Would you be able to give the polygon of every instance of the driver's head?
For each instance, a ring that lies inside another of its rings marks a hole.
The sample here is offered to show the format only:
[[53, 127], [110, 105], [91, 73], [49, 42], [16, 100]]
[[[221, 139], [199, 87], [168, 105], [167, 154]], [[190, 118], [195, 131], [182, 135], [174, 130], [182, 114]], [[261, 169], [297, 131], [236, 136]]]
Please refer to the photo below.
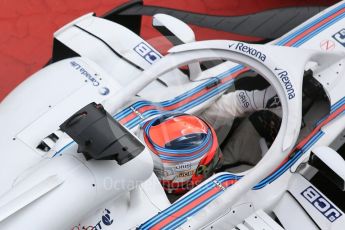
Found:
[[154, 170], [165, 190], [169, 193], [180, 194], [186, 192], [213, 174], [214, 170], [221, 165], [222, 154], [219, 149], [216, 134], [212, 127], [204, 121], [196, 116], [185, 114], [175, 114], [172, 113], [159, 116], [146, 123], [143, 128], [144, 130], [143, 136], [146, 144], [152, 153], [154, 161]]

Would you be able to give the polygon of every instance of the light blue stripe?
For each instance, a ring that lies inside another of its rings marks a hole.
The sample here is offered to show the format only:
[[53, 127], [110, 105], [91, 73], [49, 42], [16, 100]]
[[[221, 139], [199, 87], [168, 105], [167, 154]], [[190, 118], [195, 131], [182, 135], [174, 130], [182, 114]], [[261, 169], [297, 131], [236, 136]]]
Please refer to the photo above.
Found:
[[[228, 76], [228, 75], [238, 71], [244, 68], [242, 65], [238, 65], [234, 67], [210, 79], [209, 80], [205, 80], [205, 82], [201, 84], [189, 91], [188, 91], [181, 95], [171, 100], [165, 101], [156, 104], [158, 105], [165, 106], [169, 106], [177, 103], [187, 98], [192, 94], [194, 94], [204, 89], [206, 86], [215, 81], [215, 78], [221, 79]], [[139, 102], [137, 102], [132, 105], [135, 109], [137, 109], [145, 105], [152, 105], [152, 103], [144, 104], [140, 104], [143, 102], [141, 101]], [[119, 117], [123, 118], [123, 111], [119, 113], [114, 116]]]
[[[179, 200], [160, 213], [155, 216], [142, 225], [142, 227], [146, 227], [149, 224], [155, 224], [159, 222], [162, 218], [165, 218], [183, 207], [187, 204], [198, 198], [207, 192], [211, 189], [215, 187], [215, 183], [212, 180], [187, 196], [186, 196], [180, 200]], [[220, 181], [224, 180], [228, 180], [228, 178], [232, 179], [230, 178], [236, 179], [237, 177], [233, 175], [231, 175], [225, 174], [227, 175], [222, 175], [214, 179]]]
[[333, 24], [337, 22], [345, 17], [345, 14], [342, 14], [338, 16], [330, 21], [326, 23], [309, 34], [303, 38], [292, 45], [294, 47], [298, 47], [303, 44], [307, 41], [314, 37], [316, 35], [323, 31], [323, 30], [327, 28]]
[[335, 111], [343, 105], [344, 105], [345, 101], [345, 97], [342, 98], [342, 99], [333, 105], [332, 105], [331, 109], [331, 113], [335, 112]]
[[180, 226], [187, 221], [187, 218], [192, 216], [196, 213], [200, 211], [202, 209], [219, 196], [225, 191], [221, 191], [217, 193], [198, 205], [193, 209], [192, 209], [188, 212], [182, 216], [176, 219], [170, 223], [165, 227], [163, 229], [169, 230], [171, 229], [175, 229]]
[[192, 102], [185, 105], [179, 108], [179, 110], [184, 112], [195, 106], [200, 104], [210, 98], [220, 93], [230, 87], [233, 83], [233, 81], [232, 81], [228, 83], [227, 83], [213, 91], [198, 98], [192, 101]]
[[128, 107], [123, 110], [117, 114], [116, 113], [113, 117], [118, 120], [120, 120], [132, 113], [133, 111], [130, 107], [131, 107], [137, 110], [138, 109], [144, 106], [154, 105], [154, 102], [144, 101], [140, 101], [136, 102], [129, 107]]
[[[152, 142], [150, 143], [152, 144], [154, 148], [163, 153], [178, 154], [190, 154], [200, 150], [205, 147], [206, 144], [210, 141], [211, 137], [211, 133], [209, 132], [208, 132], [206, 137], [200, 145], [194, 148], [190, 149], [188, 149], [174, 150], [161, 147]], [[146, 133], [148, 135], [149, 135], [147, 131]]]
[[280, 45], [284, 45], [294, 38], [301, 34], [305, 31], [309, 29], [313, 26], [325, 19], [334, 14], [340, 10], [345, 7], [345, 4], [341, 4], [341, 5], [332, 10], [318, 18], [306, 25], [292, 33], [277, 43], [275, 44]]
[[[180, 217], [175, 220], [167, 226], [164, 228], [169, 229], [169, 227], [177, 227], [184, 223], [186, 220], [186, 218], [192, 215], [197, 212], [208, 204], [218, 196], [222, 193], [217, 193], [216, 196], [209, 199], [200, 205], [195, 208], [191, 211]], [[322, 137], [324, 133], [320, 130], [307, 144], [303, 151], [299, 150], [297, 154], [284, 165], [285, 171], [292, 166], [289, 166], [293, 164], [300, 158], [300, 156], [304, 153], [317, 141]], [[268, 179], [270, 180], [265, 180], [261, 182], [256, 186], [255, 185], [254, 189], [258, 189], [263, 187], [269, 183], [277, 177], [279, 175], [276, 173], [269, 178]], [[241, 177], [231, 175], [228, 179], [240, 179]], [[214, 180], [206, 184], [208, 185], [209, 183], [213, 183]], [[150, 225], [152, 226], [156, 224], [157, 222]], [[217, 177], [215, 180], [219, 180]], [[281, 171], [283, 170], [278, 170]], [[170, 214], [165, 214], [168, 215]]]
[[116, 114], [112, 117], [115, 118], [116, 120], [120, 120], [129, 115], [132, 111], [130, 108], [127, 108], [122, 111], [123, 115], [119, 114]]
[[[289, 159], [289, 161], [285, 163], [282, 167], [273, 174], [262, 181], [252, 189], [256, 190], [262, 188], [268, 184], [273, 182], [276, 178], [280, 176], [284, 173], [301, 157], [308, 149], [304, 149], [304, 151], [302, 151], [303, 147], [302, 149], [298, 150], [293, 157], [294, 158]], [[307, 145], [310, 147], [316, 143], [324, 134], [322, 131], [319, 131], [312, 139], [307, 142]]]
[[54, 157], [58, 155], [63, 152], [63, 151], [71, 146], [73, 146], [71, 145], [75, 143], [76, 142], [72, 141], [69, 143], [57, 152], [52, 156]]
[[149, 131], [152, 126], [153, 123], [157, 121], [157, 120], [161, 118], [159, 116], [151, 121], [150, 122], [145, 128], [145, 132], [148, 137], [148, 138], [155, 149], [163, 153], [166, 152], [166, 153], [175, 154], [190, 154], [194, 152], [198, 151], [205, 147], [206, 144], [210, 141], [211, 137], [211, 133], [209, 130], [206, 137], [200, 145], [194, 148], [190, 149], [174, 150], [161, 147], [155, 144], [151, 139], [149, 135]]
[[212, 146], [213, 145], [208, 145], [204, 150], [197, 154], [192, 156], [175, 156], [159, 155], [159, 156], [161, 159], [166, 160], [177, 162], [186, 161], [190, 161], [199, 158], [207, 153]]
[[155, 225], [160, 221], [165, 218], [179, 210], [183, 207], [194, 201], [194, 200], [198, 198], [212, 189], [216, 186], [214, 182], [212, 181], [216, 180], [222, 183], [222, 182], [233, 179], [235, 180], [239, 177], [229, 174], [231, 175], [225, 174], [227, 175], [222, 175], [209, 182], [194, 192], [185, 197], [173, 204], [162, 212], [158, 214], [154, 217], [149, 220], [140, 227], [140, 229], [146, 228]]
[[[184, 112], [200, 104], [206, 100], [218, 94], [222, 91], [226, 90], [227, 88], [231, 87], [234, 82], [234, 80], [232, 80], [220, 86], [198, 98], [190, 102], [183, 106], [178, 108], [175, 110], [173, 111], [179, 111]], [[136, 117], [127, 123], [125, 125], [130, 128], [132, 128], [141, 123], [142, 121], [140, 117], [138, 116]], [[147, 111], [142, 114], [143, 115], [144, 115], [148, 112], [150, 112], [151, 111]], [[160, 112], [157, 112], [153, 115], [156, 115]], [[143, 116], [147, 119], [149, 117]]]
[[[291, 165], [295, 163], [300, 157], [304, 153], [317, 141], [322, 137], [324, 133], [321, 131], [319, 131], [316, 136], [315, 136], [309, 141], [308, 141], [307, 145], [302, 147], [302, 149], [298, 151], [296, 155], [290, 160], [285, 165], [269, 178], [270, 180], [274, 180], [277, 176], [278, 174], [282, 174], [284, 169], [284, 173], [290, 166], [288, 165]], [[325, 15], [314, 21], [307, 26], [306, 26], [290, 35], [279, 42], [276, 44], [280, 45], [285, 42], [287, 43], [288, 40], [299, 33], [306, 30], [310, 28], [314, 25], [331, 15], [339, 9], [343, 8], [344, 4], [342, 4], [342, 5], [333, 10]], [[203, 205], [199, 205], [198, 208], [194, 209], [193, 212], [188, 213], [181, 217], [175, 220], [163, 229], [168, 229], [171, 227], [175, 228], [179, 226], [185, 222], [187, 217], [194, 214], [195, 213], [207, 205], [211, 200], [208, 202], [203, 203]], [[294, 44], [296, 45], [293, 46], [297, 46], [304, 43], [307, 39], [312, 37], [318, 33], [328, 25], [337, 21], [344, 17], [344, 16], [338, 18], [340, 18], [340, 19], [334, 20], [326, 24], [312, 33], [308, 36], [304, 38], [300, 41]], [[256, 187], [262, 184], [265, 186], [268, 180], [266, 179], [259, 183]], [[217, 193], [218, 196], [221, 193]]]
[[[237, 65], [237, 66], [230, 69], [221, 74], [220, 74], [216, 77], [219, 78], [225, 77], [244, 68], [242, 65]], [[145, 101], [140, 101], [135, 103], [131, 106], [137, 109], [138, 109], [143, 106], [148, 105], [156, 105], [159, 107], [163, 107], [159, 104], [161, 103], [156, 103]], [[112, 116], [116, 119], [119, 120], [131, 113], [133, 111], [129, 108], [126, 108], [121, 112]], [[133, 118], [130, 122], [126, 123], [125, 126], [130, 129], [141, 123], [141, 118], [137, 116], [137, 117]], [[68, 144], [61, 149], [56, 153], [52, 156], [54, 157], [61, 153], [73, 144], [75, 144], [74, 140]], [[201, 88], [206, 86], [206, 85], [210, 83], [210, 81], [207, 82], [202, 84], [197, 87], [197, 88], [201, 87]], [[218, 87], [213, 90], [207, 93], [210, 93], [214, 91], [220, 87]], [[188, 92], [184, 94], [188, 97], [189, 96]], [[155, 114], [155, 115], [159, 113], [159, 111], [153, 113]], [[228, 83], [223, 84], [227, 86]], [[209, 79], [212, 80], [213, 82], [213, 79]], [[195, 105], [194, 103], [191, 104]], [[188, 106], [191, 107], [192, 105]], [[140, 106], [137, 108], [135, 107]], [[230, 81], [233, 82], [233, 80]]]
[[185, 197], [181, 200], [174, 203], [166, 209], [155, 216], [142, 225], [140, 229], [142, 228], [146, 228], [152, 226], [156, 224], [163, 219], [170, 215], [179, 210], [187, 204], [191, 202], [199, 197], [216, 186], [213, 182], [209, 182], [196, 191], [189, 195]]
[[[197, 88], [187, 92], [182, 95], [177, 97], [172, 100], [166, 101], [159, 103], [154, 103], [146, 101], [143, 101], [137, 102], [130, 107], [132, 107], [137, 110], [144, 106], [150, 106], [150, 105], [158, 107], [163, 107], [172, 105], [178, 103], [183, 100], [200, 91], [204, 89], [211, 82], [215, 80], [210, 79], [212, 80], [198, 86]], [[217, 76], [217, 78], [220, 78], [224, 76], [228, 76], [228, 75], [238, 71], [239, 70], [243, 68], [242, 64], [237, 66]], [[120, 114], [116, 114], [114, 117], [119, 120], [124, 118], [124, 117], [129, 115], [132, 111], [133, 110], [127, 108], [127, 110], [123, 115], [121, 111]], [[133, 125], [130, 123], [129, 122], [132, 122], [133, 118], [132, 120], [128, 122], [129, 124], [131, 126]], [[210, 91], [211, 92], [217, 89], [216, 87], [214, 90]], [[140, 120], [140, 119], [141, 118], [137, 119]]]
[[[207, 136], [206, 137], [200, 145], [195, 148], [183, 150], [174, 150], [161, 147], [155, 144], [151, 139], [149, 135], [149, 131], [152, 126], [152, 124], [156, 122], [161, 117], [157, 117], [149, 122], [146, 126], [144, 130], [147, 136], [149, 141], [157, 151], [161, 152], [162, 153], [158, 155], [161, 159], [168, 160], [175, 160], [179, 161], [186, 160], [191, 160], [196, 159], [205, 154], [206, 152], [204, 151], [208, 151], [212, 145], [213, 142], [209, 143], [211, 139], [211, 135], [212, 135], [210, 131], [207, 132]], [[164, 155], [164, 153], [177, 154], [190, 154], [195, 153], [201, 150], [203, 148], [205, 148], [205, 149], [199, 153], [193, 156], [174, 156]], [[207, 143], [208, 144], [209, 144], [206, 149], [205, 147]]]
[[236, 72], [243, 68], [242, 64], [232, 68], [228, 70], [223, 73], [216, 76], [210, 79], [206, 82], [198, 86], [192, 90], [185, 93], [177, 97], [172, 100], [165, 101], [158, 103], [158, 106], [164, 107], [173, 105], [185, 99], [186, 99], [192, 95], [193, 95], [205, 89], [206, 86], [213, 82], [215, 82], [215, 80], [214, 78], [220, 79]]
[[[282, 167], [273, 174], [262, 181], [257, 185], [253, 188], [255, 189], [258, 189], [263, 187], [270, 183], [272, 183], [276, 178], [280, 176], [290, 168], [305, 152], [301, 151], [303, 150], [298, 150], [293, 157], [294, 158], [289, 159], [289, 161], [285, 163]], [[320, 136], [318, 132], [308, 143], [313, 142], [311, 143], [315, 143], [322, 135]]]
[[[290, 168], [308, 149], [304, 149], [304, 151], [301, 149], [295, 153], [295, 154], [285, 165], [278, 170], [272, 175], [268, 178], [269, 182], [270, 183], [275, 180], [278, 176], [282, 174]], [[312, 146], [314, 144], [322, 137], [324, 133], [321, 131], [319, 131], [312, 139], [307, 142], [307, 143], [308, 146]]]
[[316, 121], [316, 126], [320, 125], [323, 121], [325, 121], [328, 117], [342, 106], [345, 104], [345, 97], [344, 97], [337, 102], [331, 106], [331, 109], [330, 114], [328, 114], [321, 119], [317, 122]]

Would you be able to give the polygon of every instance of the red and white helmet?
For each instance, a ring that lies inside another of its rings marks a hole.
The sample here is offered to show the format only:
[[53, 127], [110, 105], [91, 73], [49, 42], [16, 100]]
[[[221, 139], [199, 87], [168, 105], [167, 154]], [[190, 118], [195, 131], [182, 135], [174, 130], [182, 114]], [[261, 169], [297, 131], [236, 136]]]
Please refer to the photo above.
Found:
[[147, 122], [143, 127], [144, 130], [143, 135], [145, 143], [151, 151], [154, 161], [154, 170], [164, 188], [168, 193], [181, 194], [186, 192], [194, 187], [213, 174], [214, 170], [221, 165], [222, 154], [219, 149], [216, 134], [211, 126], [201, 119], [192, 115], [171, 113], [159, 116]]

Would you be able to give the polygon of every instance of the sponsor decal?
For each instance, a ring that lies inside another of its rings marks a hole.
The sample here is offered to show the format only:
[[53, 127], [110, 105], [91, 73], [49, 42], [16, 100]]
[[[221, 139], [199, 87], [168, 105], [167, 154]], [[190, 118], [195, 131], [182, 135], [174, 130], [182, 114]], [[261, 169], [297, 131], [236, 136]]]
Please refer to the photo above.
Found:
[[177, 172], [182, 171], [191, 170], [191, 166], [192, 167], [190, 162], [187, 163], [179, 164], [175, 166], [175, 169]]
[[315, 208], [324, 216], [331, 222], [333, 222], [339, 218], [342, 215], [330, 202], [311, 186], [308, 187], [308, 188], [304, 190], [301, 194], [308, 202], [312, 204], [314, 208]]
[[250, 47], [248, 44], [239, 42], [240, 43], [236, 43], [229, 45], [229, 48], [232, 48], [233, 45], [236, 44], [235, 49], [242, 52], [243, 53], [248, 54], [262, 61], [263, 62], [265, 62], [266, 58], [266, 55], [259, 51], [254, 48]]
[[148, 62], [151, 64], [152, 64], [161, 58], [162, 57], [146, 44], [143, 42], [142, 42], [134, 48], [134, 51], [140, 55], [142, 57]]
[[99, 93], [104, 96], [108, 95], [110, 91], [110, 89], [106, 87], [102, 87], [99, 89]]
[[194, 171], [195, 170], [190, 170], [192, 171], [181, 172], [177, 174], [177, 176], [178, 178], [189, 177], [193, 175]]
[[249, 99], [245, 92], [244, 91], [240, 91], [240, 93], [238, 95], [239, 100], [242, 107], [246, 109], [247, 108], [249, 107], [250, 103], [249, 104]]
[[331, 40], [325, 40], [320, 43], [320, 48], [325, 51], [330, 51], [334, 49], [335, 47], [335, 42]]
[[284, 70], [277, 68], [275, 68], [275, 71], [277, 71], [278, 76], [281, 81], [283, 84], [288, 95], [289, 100], [293, 99], [295, 96], [295, 91], [293, 86], [289, 78], [288, 72]]
[[93, 226], [81, 226], [79, 223], [79, 225], [72, 228], [72, 230], [100, 230], [105, 229], [106, 226], [109, 226], [113, 224], [113, 220], [111, 216], [111, 212], [107, 209], [106, 208], [103, 212], [103, 214], [100, 221], [99, 221]]
[[75, 69], [83, 76], [93, 84], [93, 86], [99, 86], [100, 84], [98, 80], [91, 75], [88, 71], [75, 61], [71, 61], [70, 63], [73, 68]]
[[113, 221], [113, 220], [110, 215], [112, 213], [107, 209], [106, 208], [102, 217], [102, 223], [107, 226], [108, 226], [112, 225]]
[[343, 29], [341, 30], [332, 36], [335, 40], [343, 46], [345, 47], [345, 29]]

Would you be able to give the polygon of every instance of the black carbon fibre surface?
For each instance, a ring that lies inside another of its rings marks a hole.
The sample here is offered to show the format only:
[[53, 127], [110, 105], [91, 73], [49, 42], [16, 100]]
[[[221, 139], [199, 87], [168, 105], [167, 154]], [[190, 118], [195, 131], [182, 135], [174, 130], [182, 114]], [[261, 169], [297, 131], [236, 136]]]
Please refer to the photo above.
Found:
[[296, 7], [280, 9], [275, 9], [254, 14], [234, 17], [224, 16], [218, 16], [206, 15], [170, 9], [151, 6], [133, 5], [133, 6], [121, 12], [120, 15], [146, 15], [151, 16], [158, 13], [164, 13], [178, 18], [186, 23], [208, 28], [248, 36], [260, 37], [267, 39], [273, 39], [281, 36], [292, 29], [326, 8], [327, 7]]

